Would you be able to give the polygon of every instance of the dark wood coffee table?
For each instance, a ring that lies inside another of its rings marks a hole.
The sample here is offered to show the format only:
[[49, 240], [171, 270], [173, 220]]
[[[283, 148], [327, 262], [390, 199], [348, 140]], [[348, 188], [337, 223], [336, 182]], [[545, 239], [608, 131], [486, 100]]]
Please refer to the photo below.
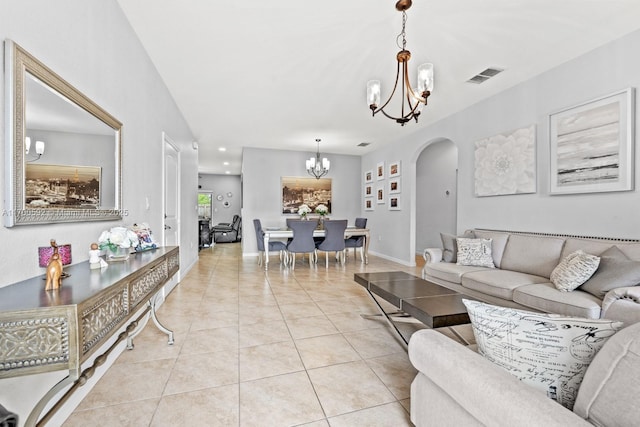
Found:
[[[386, 320], [406, 346], [409, 342], [400, 331], [395, 323], [398, 315], [405, 316], [409, 315], [427, 326], [433, 328], [453, 326], [470, 322], [466, 308], [462, 302], [462, 298], [469, 298], [460, 293], [404, 272], [398, 271], [391, 272], [367, 273], [354, 273], [354, 280], [365, 288]], [[385, 311], [375, 297], [377, 296], [397, 307], [399, 311], [390, 313]]]

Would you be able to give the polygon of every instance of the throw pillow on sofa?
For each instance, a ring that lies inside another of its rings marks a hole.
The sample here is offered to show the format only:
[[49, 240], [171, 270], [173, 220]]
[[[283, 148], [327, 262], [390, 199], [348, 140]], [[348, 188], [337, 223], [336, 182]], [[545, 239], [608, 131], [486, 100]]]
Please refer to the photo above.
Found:
[[[445, 233], [440, 233], [441, 240], [443, 245], [443, 261], [453, 263], [457, 262], [457, 253], [458, 249], [456, 240], [457, 236], [451, 234]], [[473, 230], [468, 230], [460, 237], [469, 238], [475, 238]]]
[[583, 284], [580, 289], [593, 295], [599, 298], [603, 298], [607, 292], [613, 289], [623, 287], [635, 286], [640, 284], [640, 262], [629, 259], [617, 246], [612, 246], [600, 255], [600, 264], [597, 270], [592, 277]]
[[566, 256], [551, 273], [550, 279], [557, 289], [565, 292], [572, 291], [587, 281], [595, 272], [598, 268], [600, 261], [600, 257], [586, 253], [582, 250], [578, 250]]
[[463, 299], [464, 304], [467, 308], [480, 354], [497, 365], [502, 367], [522, 381], [541, 391], [567, 408], [572, 410], [580, 384], [589, 365], [596, 354], [608, 339], [623, 326], [622, 322], [599, 319], [589, 319], [531, 312], [486, 304], [481, 302]]
[[477, 266], [495, 268], [492, 255], [492, 239], [482, 239], [456, 238], [458, 248], [456, 264], [466, 266]]

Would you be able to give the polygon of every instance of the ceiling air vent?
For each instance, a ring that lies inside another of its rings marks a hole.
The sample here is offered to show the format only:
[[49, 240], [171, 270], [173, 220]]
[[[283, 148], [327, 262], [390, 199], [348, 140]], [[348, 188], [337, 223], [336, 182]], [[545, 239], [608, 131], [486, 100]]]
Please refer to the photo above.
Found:
[[365, 147], [370, 145], [372, 143], [367, 142], [363, 142], [357, 145], [359, 147]]
[[497, 68], [488, 68], [474, 76], [466, 81], [469, 83], [479, 84], [484, 82], [490, 78], [495, 76], [505, 70], [503, 69]]

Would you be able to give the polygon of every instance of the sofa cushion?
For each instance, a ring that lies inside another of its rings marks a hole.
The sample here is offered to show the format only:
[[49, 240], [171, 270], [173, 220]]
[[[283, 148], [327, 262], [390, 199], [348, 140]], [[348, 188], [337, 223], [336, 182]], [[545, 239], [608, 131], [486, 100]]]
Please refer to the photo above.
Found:
[[588, 280], [598, 268], [600, 261], [600, 257], [589, 254], [581, 250], [578, 250], [566, 256], [553, 270], [550, 277], [551, 282], [555, 285], [558, 290], [566, 292], [574, 290]]
[[617, 246], [613, 246], [601, 254], [600, 265], [595, 274], [580, 287], [580, 290], [587, 292], [599, 298], [603, 298], [607, 292], [613, 289], [622, 287], [635, 286], [640, 284], [640, 261], [636, 261], [630, 260]]
[[491, 268], [495, 267], [493, 262], [492, 253], [492, 243], [491, 239], [480, 239], [456, 238], [457, 242], [458, 250], [456, 263], [459, 265], [468, 266], [478, 266]]
[[452, 263], [438, 262], [440, 263], [426, 263], [423, 270], [430, 276], [453, 283], [460, 284], [463, 275], [470, 272], [477, 271], [486, 270], [488, 269], [484, 267], [466, 266], [462, 266]]
[[[445, 233], [440, 233], [441, 240], [443, 245], [443, 262], [451, 262], [455, 263], [457, 260], [457, 253], [458, 249], [456, 240], [457, 236], [451, 234]], [[470, 238], [474, 238], [474, 231], [468, 230], [459, 237]]]
[[567, 238], [563, 247], [561, 259], [578, 250], [582, 250], [585, 252], [599, 256], [616, 243], [608, 240], [594, 240], [574, 237], [572, 238]]
[[640, 261], [640, 244], [636, 243], [626, 242], [617, 242], [616, 245], [622, 252], [632, 260]]
[[534, 236], [513, 234], [509, 237], [501, 263], [501, 269], [521, 272], [549, 278], [553, 269], [556, 267], [559, 262], [562, 249], [565, 239], [545, 236]]
[[494, 263], [495, 267], [500, 268], [502, 259], [506, 245], [510, 235], [508, 233], [483, 230], [474, 230], [475, 238], [481, 238], [492, 239], [492, 256]]
[[640, 323], [635, 323], [621, 330], [609, 339], [607, 343], [595, 357], [586, 373], [576, 399], [574, 410], [576, 414], [597, 425], [637, 426], [640, 419], [640, 406], [637, 401], [640, 394], [640, 337]]
[[519, 287], [513, 291], [513, 301], [525, 306], [548, 313], [556, 313], [571, 316], [583, 317], [593, 319], [597, 319], [601, 317], [601, 305], [602, 301], [589, 293], [578, 290], [569, 293], [560, 291], [551, 283], [543, 283], [539, 284], [529, 285]]
[[508, 300], [512, 300], [513, 292], [518, 287], [531, 284], [548, 282], [548, 278], [506, 270], [492, 269], [494, 270], [484, 270], [466, 273], [463, 276], [460, 283], [466, 288], [475, 290], [482, 293]]
[[569, 409], [573, 408], [574, 402], [583, 377], [590, 363], [604, 343], [622, 327], [622, 322], [578, 318], [536, 313], [491, 305], [467, 299], [463, 300], [469, 313], [480, 354], [497, 365], [502, 367], [525, 383], [546, 393], [551, 398]]

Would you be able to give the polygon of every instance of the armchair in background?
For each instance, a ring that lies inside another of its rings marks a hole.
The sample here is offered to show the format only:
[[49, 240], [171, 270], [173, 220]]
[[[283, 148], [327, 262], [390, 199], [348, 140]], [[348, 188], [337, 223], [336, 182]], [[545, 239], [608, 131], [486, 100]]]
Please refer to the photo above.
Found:
[[211, 229], [211, 233], [213, 236], [213, 241], [216, 243], [239, 242], [241, 240], [242, 234], [241, 235], [242, 223], [240, 215], [234, 215], [232, 223], [220, 223], [216, 225]]

